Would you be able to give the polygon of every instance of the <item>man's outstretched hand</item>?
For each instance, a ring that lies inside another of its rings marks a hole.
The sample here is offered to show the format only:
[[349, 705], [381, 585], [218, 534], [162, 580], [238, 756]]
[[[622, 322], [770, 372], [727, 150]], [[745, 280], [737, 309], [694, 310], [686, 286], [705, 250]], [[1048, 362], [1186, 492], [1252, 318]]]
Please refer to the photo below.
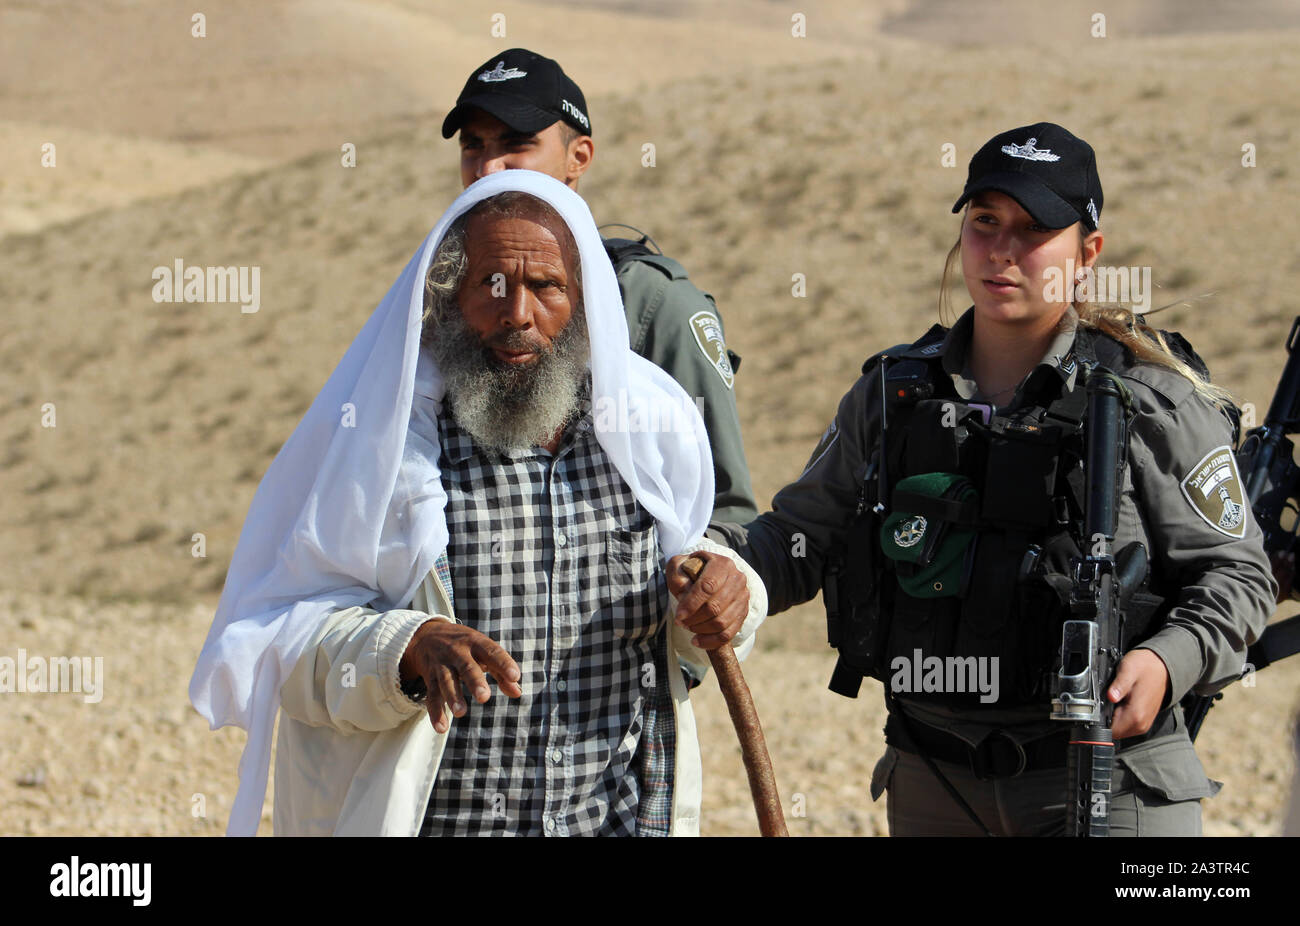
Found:
[[424, 680], [427, 692], [426, 706], [435, 731], [446, 734], [450, 725], [450, 716], [444, 712], [448, 706], [453, 716], [462, 717], [468, 712], [463, 692], [468, 690], [479, 704], [485, 703], [491, 696], [485, 673], [492, 675], [503, 693], [513, 698], [521, 697], [522, 690], [518, 684], [521, 674], [520, 669], [503, 647], [482, 633], [469, 627], [440, 620], [430, 620], [418, 628], [400, 660], [399, 675], [404, 684], [418, 677]]
[[685, 555], [672, 556], [667, 565], [667, 582], [669, 591], [678, 601], [674, 618], [676, 622], [696, 634], [693, 644], [701, 649], [713, 650], [730, 641], [741, 629], [749, 610], [748, 587], [744, 576], [731, 559], [723, 555], [706, 552], [688, 554], [704, 561], [705, 567], [694, 582], [681, 571], [681, 564], [689, 557]]

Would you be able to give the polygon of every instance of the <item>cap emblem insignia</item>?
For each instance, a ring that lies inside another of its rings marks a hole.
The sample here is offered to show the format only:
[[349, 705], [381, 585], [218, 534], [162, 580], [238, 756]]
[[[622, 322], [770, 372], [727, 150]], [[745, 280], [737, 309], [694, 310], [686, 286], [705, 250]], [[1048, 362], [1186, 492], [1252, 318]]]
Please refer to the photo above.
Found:
[[1036, 161], [1058, 161], [1061, 157], [1052, 153], [1050, 149], [1037, 149], [1035, 146], [1037, 139], [1031, 136], [1024, 145], [1011, 144], [1002, 146], [1001, 151], [1013, 157]]
[[484, 71], [479, 74], [477, 79], [484, 82], [499, 82], [517, 78], [521, 78], [526, 76], [527, 72], [514, 67], [507, 69], [504, 66], [504, 60], [499, 60], [493, 69]]

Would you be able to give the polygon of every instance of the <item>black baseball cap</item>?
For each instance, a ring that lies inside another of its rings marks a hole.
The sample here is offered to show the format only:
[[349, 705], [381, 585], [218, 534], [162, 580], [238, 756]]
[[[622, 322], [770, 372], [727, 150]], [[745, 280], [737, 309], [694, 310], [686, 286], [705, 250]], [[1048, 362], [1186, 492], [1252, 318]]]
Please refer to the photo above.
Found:
[[513, 130], [530, 134], [546, 128], [558, 121], [563, 121], [584, 135], [591, 135], [591, 127], [584, 96], [579, 88], [563, 71], [556, 61], [522, 48], [513, 48], [494, 56], [471, 74], [454, 107], [445, 118], [442, 128], [442, 137], [449, 138], [459, 130], [471, 109], [477, 108], [499, 119]]
[[965, 190], [952, 209], [955, 214], [975, 194], [985, 191], [998, 191], [1012, 197], [1041, 225], [1054, 229], [1065, 228], [1080, 220], [1091, 231], [1098, 227], [1103, 195], [1092, 147], [1059, 125], [1042, 122], [1001, 133], [982, 146], [971, 160]]

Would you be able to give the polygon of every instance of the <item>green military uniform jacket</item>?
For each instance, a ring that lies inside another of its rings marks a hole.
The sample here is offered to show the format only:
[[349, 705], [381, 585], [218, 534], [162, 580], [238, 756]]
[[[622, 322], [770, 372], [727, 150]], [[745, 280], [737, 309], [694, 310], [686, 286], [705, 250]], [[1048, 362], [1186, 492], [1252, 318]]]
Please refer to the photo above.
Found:
[[671, 374], [700, 408], [709, 435], [715, 474], [714, 521], [745, 523], [758, 515], [741, 435], [734, 391], [735, 368], [739, 359], [726, 349], [722, 324], [712, 297], [693, 286], [679, 263], [660, 255], [649, 254], [622, 260], [615, 268], [628, 322], [632, 350]]
[[[1223, 514], [1198, 491], [1212, 467], [1222, 477], [1224, 450], [1231, 461], [1232, 430], [1226, 415], [1199, 397], [1184, 377], [1157, 365], [1127, 362], [1117, 371], [1132, 393], [1137, 412], [1129, 431], [1128, 457], [1114, 549], [1138, 539], [1147, 547], [1152, 565], [1178, 597], [1161, 626], [1141, 646], [1157, 653], [1169, 669], [1169, 704], [1176, 704], [1189, 690], [1210, 695], [1238, 678], [1243, 668], [1246, 647], [1258, 637], [1275, 606], [1276, 586], [1249, 504], [1226, 529], [1214, 522]], [[881, 435], [880, 375], [873, 363], [850, 390], [799, 479], [779, 492], [770, 511], [746, 526], [726, 525], [727, 538], [755, 568], [768, 589], [771, 614], [812, 598], [820, 590], [827, 555], [841, 545], [856, 510], [862, 478]], [[1219, 786], [1208, 781], [1187, 735], [1181, 710], [1175, 710], [1176, 729], [1125, 749], [1122, 740], [1117, 758], [1145, 785], [1175, 801], [1211, 796]], [[908, 714], [976, 745], [995, 726], [1024, 743], [1060, 728], [1047, 718], [1048, 706], [945, 708], [907, 698]], [[1014, 409], [1034, 377], [1056, 377], [1068, 389], [1079, 371], [1072, 355], [1076, 316], [1071, 306], [1062, 327], [1043, 358], [1007, 407]], [[974, 317], [971, 309], [950, 330], [937, 351], [960, 397], [982, 401], [965, 363]], [[1244, 489], [1233, 462], [1224, 485], [1238, 501], [1244, 500]], [[805, 557], [791, 557], [796, 533], [806, 538]]]

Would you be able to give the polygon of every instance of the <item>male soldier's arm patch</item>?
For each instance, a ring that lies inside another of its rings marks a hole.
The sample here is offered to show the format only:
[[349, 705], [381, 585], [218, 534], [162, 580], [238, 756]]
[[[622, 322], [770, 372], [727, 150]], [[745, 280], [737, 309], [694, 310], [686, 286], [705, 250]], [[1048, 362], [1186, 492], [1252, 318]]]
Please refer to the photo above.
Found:
[[729, 390], [734, 387], [734, 373], [723, 337], [721, 324], [716, 315], [708, 310], [699, 310], [690, 317], [690, 327], [699, 348], [718, 374]]
[[1244, 538], [1247, 523], [1245, 494], [1232, 449], [1225, 444], [1212, 450], [1193, 466], [1180, 483], [1182, 494], [1196, 513], [1213, 528], [1229, 537]]

